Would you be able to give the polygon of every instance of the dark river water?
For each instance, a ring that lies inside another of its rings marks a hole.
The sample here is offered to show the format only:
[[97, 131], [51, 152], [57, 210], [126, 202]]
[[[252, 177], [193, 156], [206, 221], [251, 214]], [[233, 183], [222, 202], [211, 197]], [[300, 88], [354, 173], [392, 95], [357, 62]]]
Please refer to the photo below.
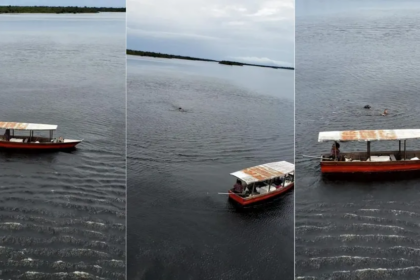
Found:
[[100, 279], [125, 279], [125, 67], [125, 14], [104, 14], [94, 15], [0, 15], [0, 99], [0, 121], [8, 121], [58, 124], [58, 130], [56, 135], [74, 139], [85, 139], [74, 152], [42, 153], [0, 152], [0, 279]]
[[231, 67], [213, 63], [132, 57], [128, 56], [128, 147], [127, 151], [128, 177], [128, 279], [293, 279], [294, 267], [294, 195], [292, 191], [266, 205], [240, 211], [229, 203], [226, 195], [218, 195], [218, 192], [226, 192], [235, 182], [229, 173], [263, 163], [282, 160], [293, 162], [294, 121], [293, 110], [294, 71], [252, 67]]
[[[418, 45], [420, 17], [420, 5], [402, 3], [391, 8], [384, 4], [382, 9], [378, 1], [364, 1], [367, 6], [362, 9], [352, 7], [329, 13], [325, 8], [322, 14], [301, 15], [299, 8], [304, 9], [304, 5], [297, 8], [296, 31], [296, 175], [296, 279], [418, 279], [420, 274], [420, 176], [370, 176], [335, 179], [322, 177], [320, 173], [319, 160], [301, 157], [304, 155], [318, 156], [324, 152], [329, 152], [332, 143], [317, 143], [319, 131], [338, 130], [419, 128], [420, 100], [420, 84], [418, 80], [420, 69]], [[372, 150], [398, 149], [398, 142], [372, 142]], [[341, 151], [366, 150], [366, 143], [347, 143], [341, 145]], [[420, 141], [409, 140], [407, 144], [409, 149], [420, 150]], [[387, 117], [379, 116], [386, 107], [390, 113]], [[372, 106], [371, 110], [362, 109], [367, 104]], [[327, 1], [322, 1], [323, 7], [328, 8]]]

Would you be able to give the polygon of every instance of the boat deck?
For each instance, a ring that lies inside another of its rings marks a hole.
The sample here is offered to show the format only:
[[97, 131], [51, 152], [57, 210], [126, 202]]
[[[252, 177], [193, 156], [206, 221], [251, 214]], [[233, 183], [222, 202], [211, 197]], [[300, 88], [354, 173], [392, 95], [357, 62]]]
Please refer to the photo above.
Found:
[[[404, 152], [394, 151], [379, 151], [377, 152], [371, 152], [370, 155], [371, 155], [369, 160], [367, 152], [355, 152], [341, 153], [340, 162], [381, 162], [396, 161], [419, 160], [420, 158], [420, 151], [405, 151], [405, 160], [404, 159]], [[331, 162], [336, 160], [331, 159], [329, 154], [323, 154], [322, 157], [321, 162]]]
[[270, 185], [266, 185], [262, 187], [257, 187], [253, 193], [248, 193], [244, 194], [234, 193], [236, 195], [246, 200], [253, 199], [257, 197], [264, 196], [277, 191], [288, 188], [291, 184], [295, 183], [291, 180], [286, 180], [284, 186], [283, 185], [277, 186], [272, 184]]
[[31, 141], [29, 141], [30, 137], [26, 136], [11, 136], [10, 140], [8, 141], [3, 137], [5, 136], [1, 136], [0, 139], [0, 141], [6, 142], [23, 143], [51, 143], [51, 141], [52, 139], [44, 137], [32, 137]]
[[53, 139], [45, 137], [32, 137], [31, 141], [29, 141], [30, 137], [26, 136], [12, 136], [9, 141], [5, 140], [4, 136], [0, 136], [0, 142], [5, 142], [20, 143], [37, 144], [46, 143], [44, 144], [59, 143], [72, 143], [77, 141], [79, 140], [65, 139], [61, 140], [63, 141], [58, 141], [57, 138], [53, 138]]

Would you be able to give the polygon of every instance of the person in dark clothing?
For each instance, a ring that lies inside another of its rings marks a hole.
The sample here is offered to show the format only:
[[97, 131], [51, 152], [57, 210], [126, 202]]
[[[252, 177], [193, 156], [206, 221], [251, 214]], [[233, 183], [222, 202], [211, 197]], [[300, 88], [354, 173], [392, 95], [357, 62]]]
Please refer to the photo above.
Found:
[[233, 191], [236, 193], [242, 193], [243, 191], [243, 187], [241, 181], [238, 179], [236, 182], [236, 183], [233, 188]]
[[5, 133], [4, 134], [4, 140], [9, 141], [11, 137], [10, 134], [10, 129], [6, 129]]
[[334, 144], [332, 146], [331, 153], [330, 157], [335, 160], [340, 160], [340, 144], [338, 142], [334, 142]]

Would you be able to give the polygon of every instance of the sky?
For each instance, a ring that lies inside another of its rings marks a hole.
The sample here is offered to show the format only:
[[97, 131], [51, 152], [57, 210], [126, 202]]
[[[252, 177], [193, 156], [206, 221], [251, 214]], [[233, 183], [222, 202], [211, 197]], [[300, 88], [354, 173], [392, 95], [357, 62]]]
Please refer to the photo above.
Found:
[[100, 7], [126, 7], [126, 0], [100, 0], [102, 1], [94, 0], [36, 0], [38, 1], [30, 0], [0, 0], [0, 5], [2, 6], [6, 5], [25, 6], [77, 6]]
[[294, 0], [228, 0], [214, 0], [210, 1], [202, 0], [179, 0], [175, 1], [153, 0], [127, 0], [127, 48], [131, 49], [220, 60], [233, 60], [243, 62], [270, 65], [294, 66]]

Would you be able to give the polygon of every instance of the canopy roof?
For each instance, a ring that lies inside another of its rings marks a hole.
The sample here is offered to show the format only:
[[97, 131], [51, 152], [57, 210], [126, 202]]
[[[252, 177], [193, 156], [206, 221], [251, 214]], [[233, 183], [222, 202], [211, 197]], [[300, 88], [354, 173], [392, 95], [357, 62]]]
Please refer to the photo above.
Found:
[[294, 164], [284, 161], [280, 161], [278, 162], [274, 162], [256, 166], [252, 167], [239, 171], [229, 174], [243, 181], [247, 184], [264, 181], [278, 177], [281, 177], [289, 173], [294, 172], [295, 167]]
[[36, 130], [40, 131], [55, 130], [57, 129], [57, 125], [45, 124], [22, 123], [12, 122], [0, 122], [0, 129], [4, 129], [23, 130], [31, 130], [35, 131]]
[[320, 132], [319, 135], [318, 142], [333, 141], [373, 141], [394, 140], [398, 140], [415, 139], [420, 138], [420, 129], [398, 129], [394, 130], [365, 130], [343, 131], [338, 131]]

